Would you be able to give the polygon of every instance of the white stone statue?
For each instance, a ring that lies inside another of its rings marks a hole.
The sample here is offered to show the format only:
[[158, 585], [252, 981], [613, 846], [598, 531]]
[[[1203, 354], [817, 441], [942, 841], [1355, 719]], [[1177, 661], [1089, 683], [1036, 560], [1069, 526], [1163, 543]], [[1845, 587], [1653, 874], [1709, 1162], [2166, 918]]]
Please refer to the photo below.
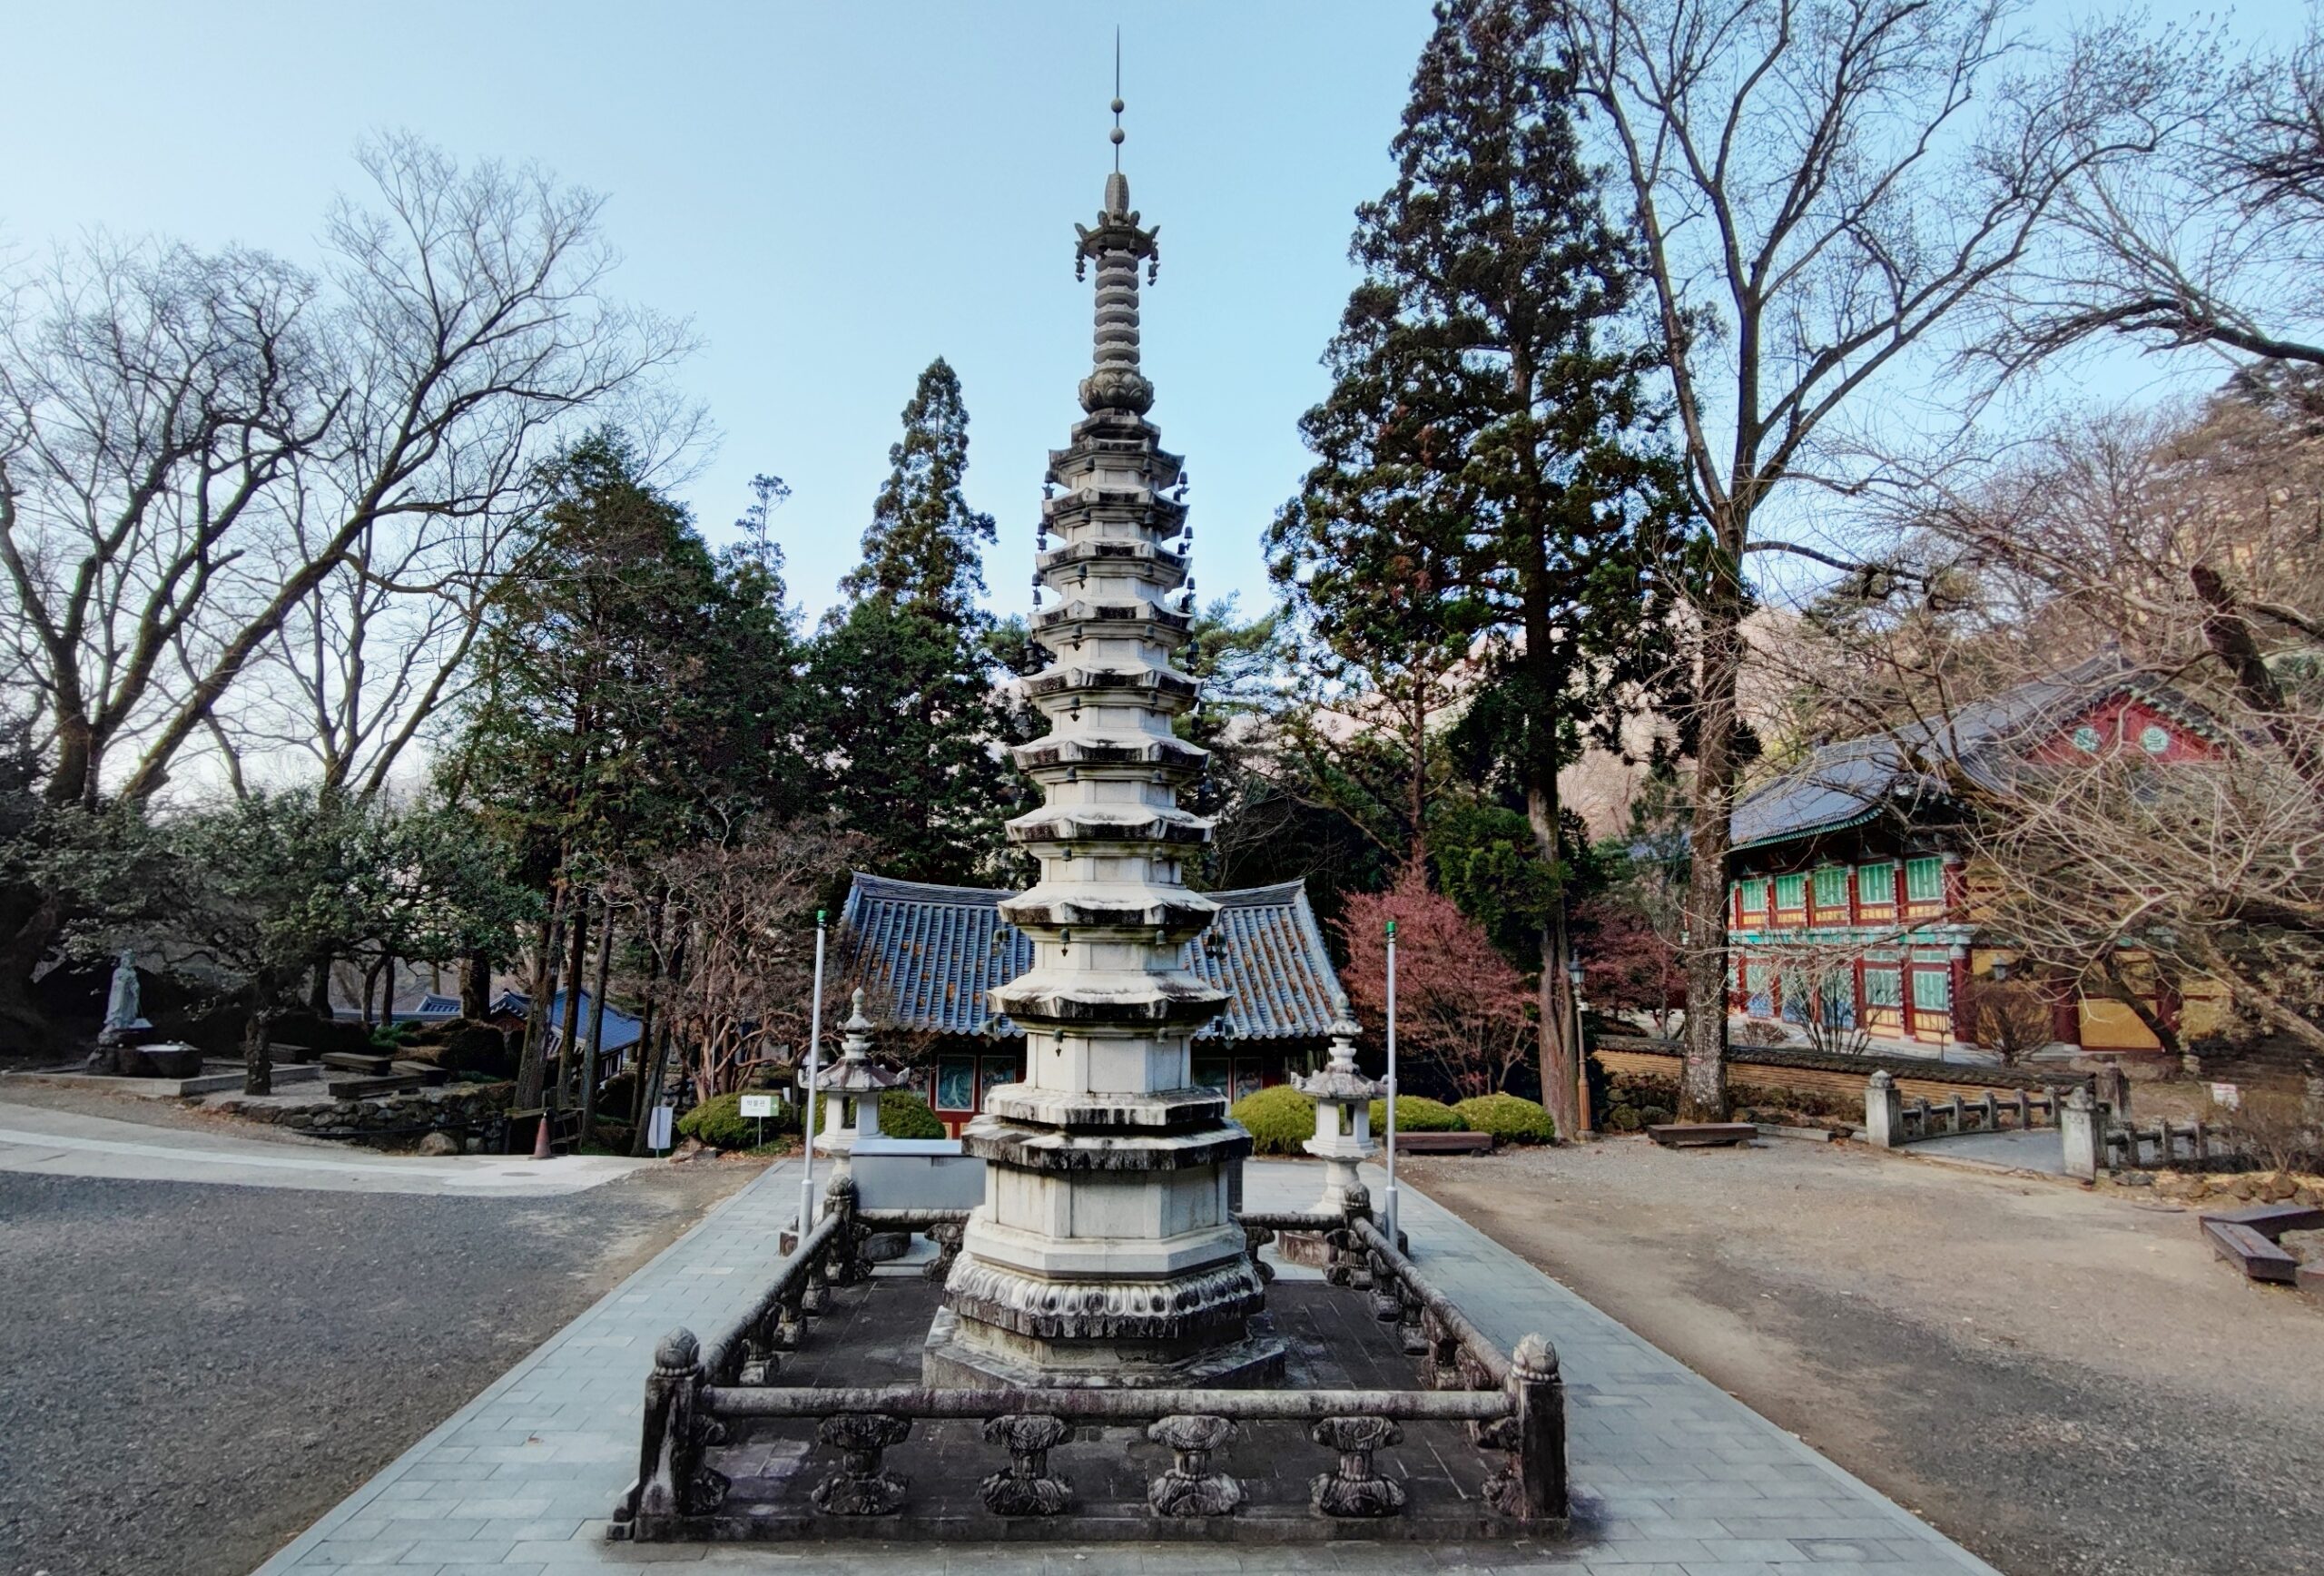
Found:
[[131, 950], [124, 949], [119, 953], [112, 977], [103, 1031], [107, 1037], [117, 1039], [130, 1030], [147, 1026], [140, 1014], [140, 990]]

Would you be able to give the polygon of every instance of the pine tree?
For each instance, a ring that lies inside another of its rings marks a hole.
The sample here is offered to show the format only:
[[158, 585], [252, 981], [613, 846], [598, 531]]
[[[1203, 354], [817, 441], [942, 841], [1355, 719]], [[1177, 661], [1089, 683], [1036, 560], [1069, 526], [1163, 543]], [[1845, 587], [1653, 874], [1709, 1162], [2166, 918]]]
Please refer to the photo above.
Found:
[[1000, 827], [1015, 798], [1013, 781], [995, 748], [1009, 732], [992, 620], [982, 606], [981, 547], [997, 539], [993, 518], [970, 507], [961, 490], [968, 464], [968, 418], [957, 376], [940, 357], [926, 369], [902, 414], [904, 435], [891, 449], [891, 474], [876, 498], [861, 565], [841, 582], [852, 602], [829, 614], [811, 656], [808, 688], [817, 709], [808, 734], [819, 745], [822, 797], [878, 850], [881, 872], [904, 879], [962, 883], [992, 878], [1003, 856]]
[[[1666, 588], [1675, 474], [1655, 436], [1661, 417], [1640, 384], [1651, 360], [1631, 311], [1636, 266], [1627, 240], [1609, 224], [1575, 130], [1571, 86], [1548, 41], [1554, 8], [1547, 0], [1443, 0], [1393, 146], [1398, 179], [1380, 201], [1361, 207], [1351, 254], [1364, 271], [1325, 357], [1335, 386], [1302, 424], [1318, 462], [1270, 531], [1271, 565], [1323, 638], [1367, 666], [1424, 671], [1450, 651], [1475, 650], [1482, 669], [1463, 724], [1530, 822], [1535, 858], [1553, 895], [1563, 879], [1556, 776], [1587, 727], [1608, 725], [1610, 694], [1652, 675]], [[1539, 917], [1540, 1052], [1547, 1100], [1565, 1131], [1574, 1130], [1574, 1079], [1561, 900], [1553, 896]]]
[[903, 438], [890, 449], [891, 473], [874, 503], [872, 521], [862, 538], [863, 561], [841, 584], [842, 592], [854, 600], [875, 596], [962, 628], [981, 628], [990, 618], [979, 606], [987, 590], [981, 576], [981, 547], [998, 539], [994, 518], [970, 507], [961, 490], [968, 464], [968, 416], [957, 374], [940, 356], [921, 372], [913, 397], [902, 411]]
[[541, 476], [546, 502], [527, 529], [518, 567], [501, 586], [487, 616], [478, 686], [459, 743], [439, 772], [448, 791], [510, 843], [527, 878], [549, 898], [535, 944], [535, 1010], [519, 1078], [519, 1103], [530, 1105], [541, 1091], [541, 1020], [556, 930], [595, 872], [735, 826], [754, 813], [785, 814], [806, 799], [795, 746], [796, 645], [779, 574], [780, 558], [760, 535], [721, 559], [709, 552], [685, 508], [654, 487], [635, 449], [619, 432], [603, 431], [579, 440]]

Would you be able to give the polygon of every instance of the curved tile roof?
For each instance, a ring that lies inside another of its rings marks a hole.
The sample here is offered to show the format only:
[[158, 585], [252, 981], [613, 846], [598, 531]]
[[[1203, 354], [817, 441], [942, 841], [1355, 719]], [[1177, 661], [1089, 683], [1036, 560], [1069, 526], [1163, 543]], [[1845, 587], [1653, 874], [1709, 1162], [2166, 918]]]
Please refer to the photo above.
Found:
[[[842, 911], [839, 957], [842, 970], [863, 984], [885, 1026], [918, 1031], [1006, 1037], [1022, 1033], [1010, 1019], [992, 1013], [986, 991], [1029, 970], [1034, 957], [1031, 941], [1000, 919], [996, 906], [1009, 891], [912, 883], [856, 872]], [[1221, 907], [1214, 930], [1222, 942], [1217, 957], [1200, 941], [1187, 944], [1181, 961], [1201, 979], [1229, 992], [1227, 1010], [1200, 1031], [1200, 1037], [1262, 1040], [1322, 1038], [1343, 1008], [1344, 996], [1303, 886], [1296, 882], [1206, 894]]]
[[2054, 676], [2032, 681], [1961, 706], [1948, 715], [1902, 726], [1895, 732], [1820, 744], [1799, 767], [1738, 800], [1732, 813], [1730, 852], [1844, 828], [1876, 817], [1893, 802], [1901, 813], [1945, 793], [1945, 782], [1926, 763], [1948, 760], [1973, 780], [1998, 789], [2016, 765], [2021, 748], [2117, 695], [2132, 695], [2217, 743], [2226, 743], [2230, 735], [2201, 705], [2110, 651], [2085, 660]]

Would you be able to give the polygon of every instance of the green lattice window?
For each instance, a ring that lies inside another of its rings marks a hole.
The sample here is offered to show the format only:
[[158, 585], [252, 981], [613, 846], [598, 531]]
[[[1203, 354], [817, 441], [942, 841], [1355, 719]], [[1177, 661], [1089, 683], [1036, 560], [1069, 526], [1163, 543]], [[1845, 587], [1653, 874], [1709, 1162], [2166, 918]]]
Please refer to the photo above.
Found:
[[1814, 901], [1818, 910], [1835, 911], [1844, 910], [1847, 905], [1848, 872], [1845, 867], [1831, 866], [1817, 869], [1814, 873]]
[[1901, 982], [1899, 970], [1893, 967], [1868, 967], [1864, 971], [1865, 1000], [1868, 1007], [1897, 1007], [1901, 1001]]
[[1768, 883], [1762, 879], [1743, 880], [1738, 884], [1740, 894], [1741, 911], [1747, 915], [1761, 913], [1767, 910]]
[[1940, 901], [1944, 895], [1943, 862], [1939, 857], [1913, 858], [1905, 862], [1905, 886], [1907, 901], [1915, 902]]
[[1917, 1011], [1945, 1012], [1950, 1010], [1950, 970], [1917, 969], [1912, 971], [1913, 1005]]
[[1788, 911], [1804, 909], [1806, 902], [1806, 876], [1802, 874], [1778, 875], [1775, 881], [1776, 904], [1778, 911]]
[[1884, 905], [1894, 903], [1894, 864], [1890, 862], [1881, 862], [1859, 866], [1856, 874], [1859, 901], [1870, 905]]

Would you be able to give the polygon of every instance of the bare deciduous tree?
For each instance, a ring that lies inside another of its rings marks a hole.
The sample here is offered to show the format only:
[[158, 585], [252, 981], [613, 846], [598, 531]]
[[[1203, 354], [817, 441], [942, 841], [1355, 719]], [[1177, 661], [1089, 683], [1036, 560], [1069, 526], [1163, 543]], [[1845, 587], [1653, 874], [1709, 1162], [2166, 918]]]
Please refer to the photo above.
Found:
[[[1812, 616], [1797, 650], [1823, 649], [1816, 687], [1831, 712], [1880, 733], [1962, 810], [1974, 862], [1993, 872], [1979, 900], [1981, 925], [2042, 969], [2135, 1013], [2169, 1049], [2179, 1046], [2167, 1002], [2222, 995], [2241, 1023], [2324, 1051], [2324, 439], [2299, 387], [2243, 378], [2194, 417], [2107, 415], [2061, 427], [2003, 469], [1956, 488], [1928, 478], [1896, 523], [1923, 562], [1940, 562], [1955, 597], [1942, 607]], [[2056, 691], [2007, 736], [1979, 746], [1961, 733], [1963, 707], [1997, 687], [2031, 682]], [[2168, 719], [2153, 734], [2082, 712], [2125, 688]]]
[[[1849, 569], [1855, 556], [1772, 533], [1773, 511], [1797, 479], [1849, 489], [1865, 479], [1840, 440], [1867, 392], [1972, 311], [2023, 262], [2070, 183], [2084, 172], [2152, 149], [2180, 113], [2175, 58], [2122, 22], [2095, 25], [2047, 50], [2014, 31], [2011, 0], [1600, 0], [1564, 10], [1570, 58], [1631, 199], [1650, 276], [1694, 501], [1712, 532], [1713, 552], [1692, 616], [1697, 686], [1686, 730], [1695, 760], [1689, 933], [1723, 938], [1729, 820], [1739, 773], [1737, 693], [1750, 554], [1783, 550]], [[1691, 951], [1682, 1116], [1713, 1118], [1724, 1112], [1724, 947], [1699, 944]]]
[[[504, 517], [550, 441], [583, 409], [616, 397], [687, 349], [684, 328], [605, 295], [612, 257], [598, 233], [599, 198], [533, 170], [458, 163], [404, 136], [369, 145], [359, 158], [377, 192], [371, 206], [343, 200], [330, 215], [320, 273], [243, 250], [207, 256], [164, 243], [97, 244], [61, 256], [43, 277], [13, 282], [0, 334], [0, 554], [8, 643], [35, 686], [48, 754], [45, 797], [59, 805], [150, 797], [167, 779], [182, 750], [216, 718], [222, 700], [333, 576], [392, 576], [412, 567], [389, 537], [448, 545], [474, 568], [478, 544], [460, 526]], [[356, 743], [374, 765], [397, 740], [358, 724]]]
[[651, 859], [608, 882], [608, 897], [615, 906], [639, 911], [658, 907], [663, 922], [635, 927], [655, 951], [655, 1017], [676, 1041], [697, 1100], [733, 1090], [753, 1066], [773, 1058], [776, 1048], [805, 1045], [812, 1000], [813, 913], [818, 894], [865, 849], [861, 839], [830, 825], [803, 822], [771, 828], [727, 843], [703, 844]]
[[2313, 10], [2303, 42], [2215, 72], [2215, 113], [2177, 125], [2155, 159], [2089, 168], [2073, 183], [2060, 212], [2065, 222], [2010, 292], [2008, 315], [2013, 332], [1988, 345], [1990, 354], [2019, 362], [2096, 340], [2122, 337], [2151, 350], [2205, 347], [2238, 360], [2253, 358], [2324, 367], [2324, 33]]

